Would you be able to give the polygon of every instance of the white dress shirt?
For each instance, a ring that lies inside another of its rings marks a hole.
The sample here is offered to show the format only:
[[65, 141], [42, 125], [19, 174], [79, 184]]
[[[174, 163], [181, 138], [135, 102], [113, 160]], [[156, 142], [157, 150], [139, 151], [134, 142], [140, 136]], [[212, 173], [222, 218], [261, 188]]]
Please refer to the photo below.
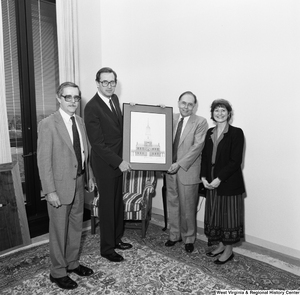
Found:
[[115, 109], [116, 112], [116, 107], [114, 103], [111, 99], [111, 97], [109, 98], [102, 96], [101, 95], [99, 91], [98, 92], [99, 97], [103, 100], [111, 111], [112, 111], [111, 108], [109, 101], [111, 100], [112, 103]]
[[[73, 143], [73, 138], [72, 123], [71, 116], [64, 111], [60, 108], [59, 107], [59, 111], [62, 116], [63, 120], [65, 124], [71, 139], [72, 145]], [[74, 114], [76, 124], [78, 131], [80, 139], [80, 143], [82, 156], [82, 169], [84, 169], [84, 165], [85, 159], [83, 142], [82, 141], [82, 136], [80, 130], [80, 129], [78, 126], [77, 119], [76, 121], [76, 117]]]
[[[178, 125], [182, 117], [183, 119], [182, 129], [181, 131], [180, 138], [182, 134], [186, 125], [188, 120], [189, 120], [190, 116], [184, 117], [183, 118], [180, 114], [179, 119], [176, 126], [176, 131], [177, 131]], [[175, 135], [176, 133], [176, 132], [174, 133]]]

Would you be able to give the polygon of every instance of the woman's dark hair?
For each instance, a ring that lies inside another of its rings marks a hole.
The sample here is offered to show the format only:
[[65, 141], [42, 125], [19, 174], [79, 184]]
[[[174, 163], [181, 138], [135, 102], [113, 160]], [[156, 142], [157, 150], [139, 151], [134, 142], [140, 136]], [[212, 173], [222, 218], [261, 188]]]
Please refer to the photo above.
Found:
[[223, 99], [217, 99], [213, 101], [211, 105], [211, 118], [214, 122], [215, 120], [213, 114], [214, 110], [218, 107], [222, 107], [226, 108], [228, 112], [228, 116], [227, 121], [229, 122], [232, 116], [232, 108], [230, 104], [227, 100]]

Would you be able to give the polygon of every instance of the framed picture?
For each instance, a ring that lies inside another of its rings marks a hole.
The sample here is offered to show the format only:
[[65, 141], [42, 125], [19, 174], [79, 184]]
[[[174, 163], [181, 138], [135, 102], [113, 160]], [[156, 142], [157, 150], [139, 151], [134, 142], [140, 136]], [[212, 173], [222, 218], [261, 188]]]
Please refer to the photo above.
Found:
[[124, 122], [123, 127], [123, 159], [130, 163], [133, 170], [146, 170], [167, 171], [172, 163], [172, 148], [173, 134], [172, 125], [173, 108], [148, 105], [142, 105], [138, 104], [132, 105], [125, 103], [123, 105], [123, 118]]

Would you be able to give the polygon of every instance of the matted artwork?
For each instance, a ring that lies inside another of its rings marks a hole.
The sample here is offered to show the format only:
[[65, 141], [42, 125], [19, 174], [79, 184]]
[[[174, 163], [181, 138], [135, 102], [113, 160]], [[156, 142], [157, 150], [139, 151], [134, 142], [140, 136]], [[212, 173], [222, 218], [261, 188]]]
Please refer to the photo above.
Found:
[[127, 104], [123, 104], [123, 118], [124, 122], [123, 127], [123, 159], [130, 163], [134, 170], [149, 170], [164, 171], [168, 170], [172, 163], [172, 117], [173, 111], [171, 107], [164, 107], [148, 105], [141, 105], [137, 104], [133, 105], [125, 103]]

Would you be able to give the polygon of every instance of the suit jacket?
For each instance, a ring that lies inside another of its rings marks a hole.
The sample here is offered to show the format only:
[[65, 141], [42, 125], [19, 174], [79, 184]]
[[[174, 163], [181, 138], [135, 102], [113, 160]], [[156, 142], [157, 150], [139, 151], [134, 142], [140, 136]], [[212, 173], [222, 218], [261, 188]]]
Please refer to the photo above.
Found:
[[228, 132], [224, 133], [224, 137], [219, 143], [217, 149], [216, 158], [214, 166], [214, 172], [212, 178], [212, 169], [213, 167], [212, 162], [213, 142], [211, 138], [214, 128], [210, 128], [207, 133], [205, 140], [205, 145], [202, 154], [201, 177], [206, 177], [207, 181], [210, 183], [213, 179], [217, 177], [222, 181], [217, 189], [217, 194], [226, 196], [231, 195], [235, 195], [244, 193], [245, 189], [241, 167], [243, 155], [244, 143], [244, 135], [242, 129], [229, 125]]
[[117, 177], [123, 175], [119, 167], [122, 161], [123, 129], [122, 115], [121, 112], [118, 97], [114, 94], [112, 98], [118, 115], [117, 119], [110, 109], [97, 93], [96, 93], [94, 97], [88, 102], [85, 108], [84, 115], [88, 137], [92, 148], [91, 155], [91, 159], [92, 165], [96, 178], [101, 179]]
[[[179, 180], [182, 184], [187, 185], [196, 184], [200, 182], [199, 173], [200, 175], [201, 156], [201, 152], [203, 148], [204, 144], [205, 135], [208, 128], [207, 120], [202, 117], [192, 114], [188, 120], [179, 141], [177, 156], [177, 162], [181, 167], [177, 172]], [[173, 130], [175, 131], [180, 115], [181, 114], [175, 114], [173, 117]], [[173, 141], [175, 137], [176, 132], [173, 132]]]
[[[59, 111], [56, 111], [55, 113], [44, 119], [38, 124], [38, 141], [37, 156], [39, 172], [43, 193], [46, 194], [56, 191], [62, 204], [70, 204], [73, 200], [75, 193], [77, 170], [77, 160], [73, 146], [67, 128]], [[81, 117], [75, 115], [83, 142], [85, 158], [85, 181], [86, 181], [94, 176], [89, 164], [89, 150], [88, 141], [85, 128], [84, 123]]]

